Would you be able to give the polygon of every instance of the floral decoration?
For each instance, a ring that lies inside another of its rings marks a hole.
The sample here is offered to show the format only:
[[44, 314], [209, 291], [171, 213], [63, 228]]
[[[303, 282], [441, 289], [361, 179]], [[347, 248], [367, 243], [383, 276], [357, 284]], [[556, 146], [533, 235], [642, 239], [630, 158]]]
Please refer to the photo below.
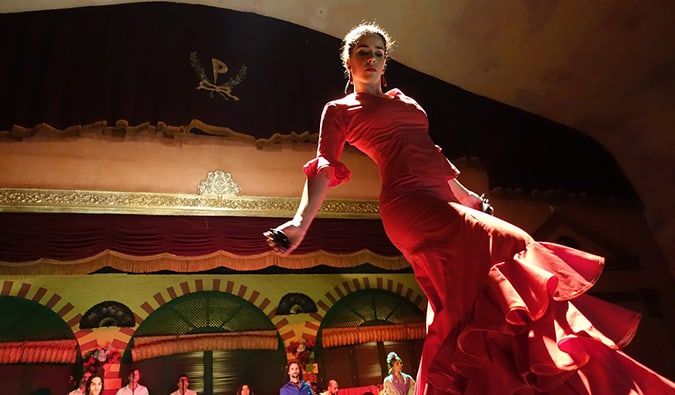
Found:
[[119, 361], [120, 355], [119, 351], [115, 350], [110, 347], [106, 348], [99, 347], [85, 354], [83, 364], [83, 371], [92, 373], [103, 374], [105, 365]]
[[294, 356], [300, 363], [304, 371], [307, 365], [313, 357], [313, 352], [315, 345], [312, 340], [303, 338], [298, 341], [293, 341], [286, 347], [286, 351]]

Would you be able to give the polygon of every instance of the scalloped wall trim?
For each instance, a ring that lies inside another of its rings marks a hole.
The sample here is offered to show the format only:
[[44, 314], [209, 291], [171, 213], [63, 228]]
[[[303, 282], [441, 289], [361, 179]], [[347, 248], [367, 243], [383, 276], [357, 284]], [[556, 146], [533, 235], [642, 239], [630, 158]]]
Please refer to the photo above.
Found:
[[273, 252], [248, 256], [236, 255], [222, 250], [207, 255], [191, 257], [181, 256], [165, 253], [148, 256], [135, 256], [107, 250], [93, 256], [71, 261], [63, 261], [51, 259], [43, 259], [19, 264], [0, 261], [0, 274], [11, 275], [68, 275], [87, 274], [108, 267], [130, 273], [146, 273], [164, 270], [186, 273], [199, 272], [221, 267], [237, 270], [259, 270], [272, 266], [288, 269], [305, 269], [321, 265], [326, 265], [338, 268], [345, 268], [357, 266], [366, 262], [385, 270], [400, 270], [409, 267], [409, 263], [401, 256], [390, 257], [378, 255], [368, 250], [363, 250], [349, 254], [336, 254], [323, 251], [285, 256], [280, 256]]

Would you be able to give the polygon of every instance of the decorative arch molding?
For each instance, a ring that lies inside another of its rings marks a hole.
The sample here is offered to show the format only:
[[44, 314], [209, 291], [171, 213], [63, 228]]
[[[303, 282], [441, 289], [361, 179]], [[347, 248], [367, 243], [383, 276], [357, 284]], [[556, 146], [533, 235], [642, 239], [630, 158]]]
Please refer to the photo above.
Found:
[[136, 322], [139, 325], [156, 310], [167, 303], [182, 296], [198, 292], [209, 291], [224, 292], [242, 298], [258, 308], [266, 315], [275, 326], [283, 341], [293, 338], [296, 335], [292, 329], [287, 328], [289, 321], [285, 318], [276, 314], [276, 306], [269, 298], [262, 296], [261, 292], [251, 288], [246, 285], [229, 280], [223, 280], [219, 278], [212, 279], [197, 279], [180, 282], [179, 284], [172, 285], [161, 291], [153, 295], [152, 299], [141, 304], [140, 309], [135, 310]]
[[15, 280], [0, 280], [0, 295], [17, 297], [32, 301], [44, 306], [51, 310], [65, 322], [76, 336], [79, 329], [79, 325], [82, 315], [74, 310], [74, 306], [70, 303], [64, 300], [62, 296], [43, 287]]
[[412, 288], [405, 284], [386, 277], [376, 276], [378, 277], [368, 277], [356, 278], [344, 281], [325, 293], [325, 299], [318, 300], [317, 303], [319, 318], [322, 319], [330, 308], [341, 298], [354, 292], [366, 289], [376, 289], [385, 290], [397, 294], [413, 303], [423, 311], [425, 311], [427, 304], [427, 298], [417, 289]]
[[[54, 293], [41, 286], [13, 280], [0, 280], [0, 295], [17, 297], [32, 301], [50, 309], [66, 323], [73, 333], [82, 354], [102, 346], [98, 341], [92, 329], [80, 329], [79, 324], [82, 318], [82, 314], [75, 311], [74, 307], [71, 303], [64, 301], [62, 296], [57, 293]], [[109, 346], [119, 350], [123, 350], [130, 340], [134, 330], [133, 328], [119, 328], [117, 332], [113, 336]]]
[[408, 300], [414, 304], [422, 311], [426, 311], [427, 305], [427, 299], [418, 289], [414, 289], [403, 283], [387, 278], [378, 276], [376, 277], [369, 277], [355, 278], [344, 281], [331, 289], [325, 293], [324, 298], [317, 300], [316, 304], [318, 309], [316, 313], [309, 314], [309, 318], [305, 323], [303, 331], [300, 337], [310, 339], [315, 342], [322, 321], [327, 313], [332, 307], [336, 303], [343, 297], [357, 291], [368, 289], [377, 289], [389, 291], [398, 295]]

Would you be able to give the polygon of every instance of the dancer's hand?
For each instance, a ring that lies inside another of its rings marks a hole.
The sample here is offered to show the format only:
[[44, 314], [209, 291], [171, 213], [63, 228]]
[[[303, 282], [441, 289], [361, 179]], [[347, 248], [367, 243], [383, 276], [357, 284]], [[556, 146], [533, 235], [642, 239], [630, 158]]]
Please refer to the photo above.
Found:
[[482, 193], [479, 197], [481, 201], [480, 206], [480, 210], [490, 215], [494, 215], [494, 210], [493, 206], [489, 203], [489, 199], [483, 194]]
[[294, 251], [304, 238], [306, 232], [303, 230], [292, 221], [289, 221], [269, 231], [263, 232], [263, 236], [265, 237], [268, 245], [275, 251], [285, 255], [289, 254]]
[[487, 197], [483, 194], [479, 195], [467, 188], [458, 181], [456, 178], [447, 181], [453, 194], [459, 203], [463, 205], [486, 213], [494, 216], [494, 208], [490, 205]]

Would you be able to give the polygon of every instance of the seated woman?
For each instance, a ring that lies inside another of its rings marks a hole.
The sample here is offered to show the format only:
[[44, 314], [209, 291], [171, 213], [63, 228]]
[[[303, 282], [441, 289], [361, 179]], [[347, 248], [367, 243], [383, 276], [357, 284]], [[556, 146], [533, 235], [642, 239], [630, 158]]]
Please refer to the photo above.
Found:
[[396, 352], [390, 352], [387, 356], [387, 363], [389, 367], [389, 375], [383, 379], [384, 395], [413, 395], [415, 388], [415, 380], [409, 375], [402, 371], [403, 362]]

